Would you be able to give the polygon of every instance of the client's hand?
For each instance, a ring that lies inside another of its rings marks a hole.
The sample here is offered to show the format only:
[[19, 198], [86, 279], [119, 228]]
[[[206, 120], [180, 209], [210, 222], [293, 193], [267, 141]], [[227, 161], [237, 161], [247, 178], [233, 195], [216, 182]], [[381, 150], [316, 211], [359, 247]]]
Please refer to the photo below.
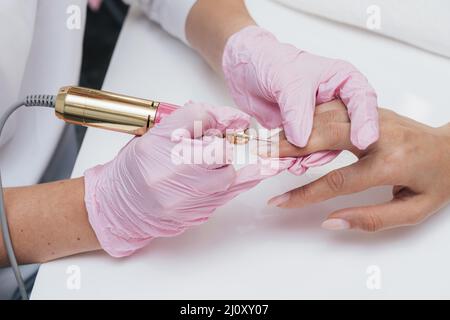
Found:
[[285, 141], [280, 142], [280, 156], [301, 156], [320, 150], [350, 150], [359, 158], [357, 162], [349, 166], [334, 171], [311, 183], [269, 200], [270, 204], [285, 208], [301, 207], [342, 195], [358, 192], [376, 186], [393, 185], [393, 199], [386, 203], [369, 206], [343, 209], [332, 213], [322, 225], [328, 229], [361, 229], [367, 231], [376, 231], [396, 227], [418, 224], [450, 202], [450, 124], [439, 128], [430, 127], [385, 109], [380, 109], [380, 140], [365, 151], [361, 151], [353, 147], [350, 141], [350, 124], [345, 108], [333, 106], [326, 111], [328, 121], [315, 124], [309, 144], [306, 148], [298, 148]]
[[[191, 103], [173, 113], [142, 137], [133, 138], [111, 162], [89, 169], [85, 174], [85, 202], [90, 222], [103, 249], [113, 256], [119, 257], [129, 255], [150, 242], [153, 238], [175, 236], [192, 226], [205, 222], [214, 210], [239, 194], [256, 185], [264, 178], [274, 175], [292, 165], [292, 160], [279, 162], [277, 167], [272, 166], [261, 172], [262, 166], [269, 165], [260, 163], [247, 166], [237, 171], [228, 163], [233, 146], [223, 139], [204, 134], [213, 129], [217, 132], [210, 132], [220, 136], [228, 129], [246, 129], [249, 123], [249, 117], [238, 110], [226, 107], [218, 108]], [[196, 122], [199, 127], [194, 128]]]

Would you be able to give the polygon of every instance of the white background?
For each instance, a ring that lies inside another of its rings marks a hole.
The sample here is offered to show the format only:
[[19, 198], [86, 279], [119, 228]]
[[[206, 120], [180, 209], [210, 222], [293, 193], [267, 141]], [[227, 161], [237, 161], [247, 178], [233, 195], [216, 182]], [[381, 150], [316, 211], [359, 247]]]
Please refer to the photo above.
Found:
[[[313, 179], [335, 167], [348, 163], [351, 158], [344, 155], [330, 165], [311, 171], [302, 178], [285, 174], [265, 182], [218, 210], [209, 222], [175, 238], [158, 239], [137, 254], [127, 259], [114, 259], [101, 252], [79, 255], [41, 265], [32, 295], [33, 299], [52, 298], [224, 298], [450, 298], [450, 208], [445, 209], [420, 226], [370, 234], [355, 232], [331, 232], [320, 229], [320, 224], [328, 214], [339, 208], [389, 200], [390, 189], [381, 188], [329, 201], [303, 209], [284, 210], [265, 206], [267, 199]], [[368, 77], [379, 94], [380, 105], [389, 107], [403, 114], [431, 125], [442, 125], [450, 120], [449, 89], [450, 61], [412, 47], [356, 29], [298, 13], [269, 1], [253, 0], [247, 2], [252, 14], [259, 24], [274, 32], [280, 39], [315, 53], [351, 61]], [[159, 29], [136, 10], [131, 10], [119, 40], [103, 89], [180, 104], [190, 99], [205, 101], [220, 105], [233, 104], [223, 83], [193, 51]], [[93, 129], [88, 129], [73, 175], [80, 176], [86, 168], [111, 159], [131, 136]], [[371, 290], [366, 287], [367, 267], [377, 265], [381, 270], [381, 290]], [[80, 290], [68, 290], [66, 269], [71, 265], [77, 265], [81, 273]]]

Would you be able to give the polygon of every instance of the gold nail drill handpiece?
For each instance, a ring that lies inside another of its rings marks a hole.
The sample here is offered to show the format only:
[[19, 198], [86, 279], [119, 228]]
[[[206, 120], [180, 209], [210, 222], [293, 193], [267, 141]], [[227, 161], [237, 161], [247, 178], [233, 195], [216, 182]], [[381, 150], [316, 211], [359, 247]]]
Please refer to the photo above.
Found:
[[57, 95], [55, 105], [55, 112], [57, 117], [67, 122], [78, 125], [87, 126], [128, 133], [136, 135], [142, 135], [155, 123], [157, 110], [159, 102], [126, 96], [104, 91], [72, 86], [67, 86], [60, 89]]

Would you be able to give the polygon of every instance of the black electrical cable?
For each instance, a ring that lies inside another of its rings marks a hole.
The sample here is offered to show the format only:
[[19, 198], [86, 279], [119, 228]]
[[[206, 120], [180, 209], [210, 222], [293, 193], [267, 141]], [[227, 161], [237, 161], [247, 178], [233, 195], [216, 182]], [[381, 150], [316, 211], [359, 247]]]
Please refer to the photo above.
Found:
[[[12, 268], [17, 282], [20, 295], [23, 300], [27, 300], [28, 296], [25, 284], [22, 277], [14, 251], [13, 245], [11, 240], [9, 227], [5, 210], [3, 193], [3, 189], [1, 177], [1, 171], [0, 173], [0, 220], [3, 242], [7, 253], [11, 268]], [[17, 102], [10, 106], [0, 118], [0, 136], [9, 117], [18, 109], [23, 106], [31, 107], [34, 106], [38, 106], [54, 108], [55, 102], [55, 96], [51, 95], [29, 95], [22, 101]]]

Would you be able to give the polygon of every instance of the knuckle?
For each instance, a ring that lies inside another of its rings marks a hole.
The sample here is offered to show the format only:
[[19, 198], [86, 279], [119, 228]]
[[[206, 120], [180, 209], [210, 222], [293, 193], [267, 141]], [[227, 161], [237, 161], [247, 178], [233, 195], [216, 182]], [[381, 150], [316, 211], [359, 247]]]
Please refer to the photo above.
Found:
[[327, 130], [328, 134], [332, 136], [333, 136], [340, 133], [340, 129], [339, 126], [335, 123], [331, 123], [329, 122], [324, 124], [325, 130]]
[[336, 170], [331, 172], [326, 176], [325, 181], [329, 188], [334, 192], [338, 192], [342, 190], [344, 186], [345, 182], [345, 178], [343, 172], [340, 170]]
[[410, 151], [407, 146], [403, 145], [399, 145], [401, 146], [396, 147], [396, 149], [388, 153], [384, 154], [381, 158], [382, 162], [386, 169], [387, 168], [393, 168], [398, 169], [398, 166], [404, 164], [406, 159], [407, 161], [410, 156]]
[[332, 139], [333, 143], [337, 144], [343, 141], [346, 136], [347, 132], [343, 130], [343, 128], [338, 125], [333, 125], [329, 127], [332, 135]]
[[384, 168], [387, 170], [394, 167], [400, 157], [398, 156], [397, 152], [393, 152], [393, 153], [382, 154], [378, 160], [379, 167]]
[[383, 227], [383, 222], [381, 218], [376, 214], [372, 212], [369, 212], [365, 218], [365, 220], [363, 226], [364, 230], [370, 232], [375, 232], [381, 230]]
[[341, 141], [344, 134], [343, 130], [338, 125], [332, 124], [322, 124], [318, 127], [314, 128], [313, 133], [311, 136], [311, 141], [314, 137], [316, 140], [316, 146], [320, 141], [320, 146], [327, 149], [332, 147], [337, 144]]
[[330, 110], [316, 116], [319, 118], [320, 123], [325, 125], [331, 123], [329, 122], [334, 122], [339, 119], [342, 115], [342, 111], [338, 110]]

